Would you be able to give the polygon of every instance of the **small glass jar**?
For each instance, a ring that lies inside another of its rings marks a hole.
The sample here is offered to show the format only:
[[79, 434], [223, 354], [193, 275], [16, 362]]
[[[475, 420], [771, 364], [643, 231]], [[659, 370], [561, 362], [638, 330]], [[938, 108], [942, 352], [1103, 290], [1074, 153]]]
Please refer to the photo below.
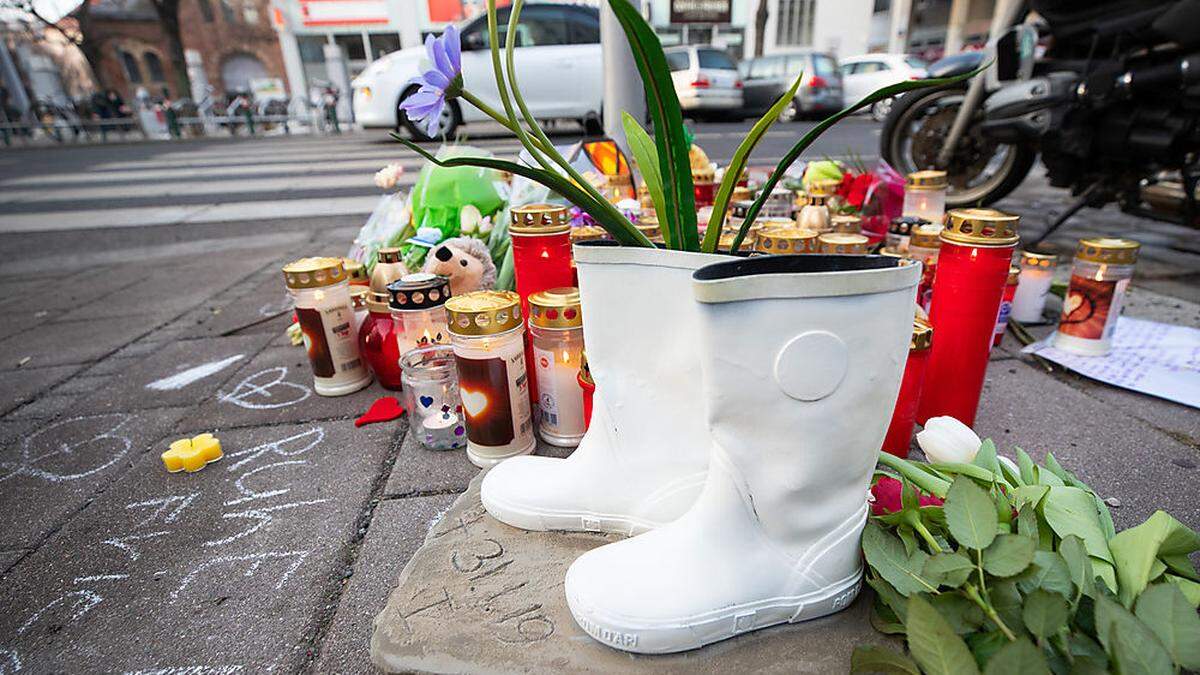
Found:
[[1003, 338], [1011, 312], [1014, 298], [1018, 286], [1021, 267], [1013, 264], [1010, 268], [999, 310], [992, 344], [993, 348], [999, 345]]
[[922, 218], [934, 224], [942, 224], [945, 216], [945, 202], [948, 183], [946, 171], [937, 170], [925, 170], [907, 174], [902, 211], [902, 216], [910, 216]]
[[400, 359], [402, 375], [404, 406], [409, 412], [410, 430], [424, 447], [436, 450], [460, 449], [466, 445], [466, 429], [462, 417], [462, 410], [453, 348], [449, 345], [435, 344], [407, 351]]
[[912, 231], [919, 227], [931, 225], [930, 221], [923, 218], [911, 216], [900, 216], [891, 220], [885, 240], [885, 246], [890, 249], [902, 253], [907, 254]]
[[882, 451], [904, 458], [908, 456], [911, 445], [918, 406], [933, 335], [932, 327], [925, 320], [917, 319], [914, 323], [908, 355], [897, 400], [889, 426], [883, 442]]
[[1046, 300], [1052, 284], [1057, 266], [1058, 256], [1053, 254], [1028, 251], [1022, 251], [1021, 255], [1019, 283], [1013, 300], [1011, 318], [1022, 323], [1043, 323]]
[[480, 467], [492, 466], [509, 457], [531, 453], [536, 446], [529, 394], [529, 380], [526, 368], [524, 326], [518, 293], [492, 290], [475, 292], [451, 298], [445, 305], [456, 365], [468, 439], [467, 455], [471, 462]]
[[398, 347], [396, 331], [387, 300], [387, 295], [371, 292], [371, 296], [367, 299], [368, 314], [358, 334], [359, 352], [381, 386], [390, 390], [399, 390], [401, 386], [401, 377], [399, 362], [401, 352]]
[[533, 295], [530, 299], [529, 329], [532, 337], [534, 370], [538, 385], [539, 397], [539, 434], [546, 443], [562, 447], [576, 447], [585, 431], [583, 404], [583, 392], [578, 381], [584, 344], [579, 292], [576, 287], [547, 290]]
[[808, 229], [819, 234], [831, 232], [831, 215], [828, 206], [828, 196], [824, 194], [810, 191], [806, 199], [805, 205], [800, 209], [795, 219], [796, 226], [801, 228]]
[[395, 342], [401, 355], [413, 349], [434, 344], [448, 344], [450, 339], [444, 305], [451, 295], [449, 278], [429, 273], [415, 273], [403, 277], [388, 285], [390, 317], [394, 325]]
[[793, 204], [794, 194], [791, 190], [781, 187], [775, 187], [769, 194], [760, 211], [760, 216], [784, 218], [792, 218], [794, 209]]
[[782, 255], [787, 254], [805, 254], [816, 253], [818, 248], [817, 241], [818, 235], [813, 231], [792, 226], [788, 227], [763, 227], [754, 242], [754, 250], [761, 253]]
[[852, 214], [836, 214], [831, 216], [830, 221], [831, 232], [849, 234], [860, 234], [862, 229], [861, 220], [860, 216]]
[[865, 255], [868, 250], [869, 240], [865, 235], [857, 234], [825, 233], [817, 236], [818, 251], [823, 254], [846, 255]]
[[340, 258], [302, 258], [283, 267], [285, 282], [293, 301], [314, 377], [314, 390], [322, 396], [342, 396], [359, 390], [371, 383], [371, 375], [359, 354], [356, 325], [347, 276]]
[[360, 331], [363, 323], [368, 315], [367, 299], [371, 291], [369, 285], [351, 285], [350, 290], [352, 305], [354, 311], [356, 331]]
[[1087, 238], [1079, 242], [1069, 283], [1053, 344], [1062, 350], [1085, 355], [1104, 355], [1110, 351], [1113, 337], [1125, 294], [1132, 277], [1140, 246], [1135, 240], [1114, 238]]
[[387, 294], [387, 285], [397, 280], [409, 272], [403, 260], [401, 248], [395, 247], [385, 247], [378, 250], [376, 264], [370, 278], [370, 288], [374, 292]]
[[933, 281], [936, 270], [937, 261], [941, 246], [940, 234], [942, 227], [928, 224], [918, 226], [911, 232], [908, 249], [908, 256], [922, 263], [922, 276], [918, 286], [917, 302], [927, 313], [931, 301], [933, 289]]

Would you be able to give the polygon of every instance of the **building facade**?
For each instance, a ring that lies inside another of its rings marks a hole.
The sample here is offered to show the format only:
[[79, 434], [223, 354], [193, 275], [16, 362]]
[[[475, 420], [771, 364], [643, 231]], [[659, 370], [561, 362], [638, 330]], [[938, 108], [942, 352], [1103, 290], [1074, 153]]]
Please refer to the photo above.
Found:
[[904, 52], [914, 54], [930, 61], [967, 49], [981, 48], [987, 41], [991, 18], [995, 9], [995, 0], [874, 0], [869, 41], [869, 51]]

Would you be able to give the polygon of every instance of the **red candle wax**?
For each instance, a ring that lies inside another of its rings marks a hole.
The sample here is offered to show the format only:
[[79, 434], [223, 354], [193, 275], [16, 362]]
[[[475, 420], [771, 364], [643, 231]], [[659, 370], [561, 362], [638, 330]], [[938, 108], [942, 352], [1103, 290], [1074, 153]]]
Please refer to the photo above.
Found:
[[914, 330], [900, 390], [889, 427], [883, 442], [882, 450], [905, 459], [908, 455], [913, 436], [915, 421], [930, 350], [930, 341], [932, 337], [932, 329], [923, 322], [916, 322], [914, 326]]
[[930, 311], [930, 321], [939, 338], [932, 345], [916, 421], [923, 423], [931, 417], [949, 415], [969, 426], [973, 426], [984, 381], [992, 341], [1013, 252], [1017, 242], [1016, 227], [1018, 217], [990, 209], [962, 209], [949, 212], [947, 226], [940, 235], [943, 242], [935, 273]]
[[694, 182], [694, 193], [695, 205], [697, 209], [707, 206], [712, 206], [715, 200], [716, 191], [718, 184], [714, 182]]
[[382, 386], [388, 390], [401, 390], [401, 369], [399, 364], [400, 354], [394, 325], [387, 300], [387, 295], [373, 292], [368, 298], [368, 314], [359, 330], [358, 340], [360, 355]]

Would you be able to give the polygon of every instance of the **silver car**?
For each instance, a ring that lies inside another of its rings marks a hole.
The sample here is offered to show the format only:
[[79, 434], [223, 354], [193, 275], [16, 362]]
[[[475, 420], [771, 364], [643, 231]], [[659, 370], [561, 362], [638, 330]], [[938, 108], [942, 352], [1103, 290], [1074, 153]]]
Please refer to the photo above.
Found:
[[830, 53], [807, 50], [783, 54], [775, 54], [754, 58], [742, 63], [741, 69], [744, 85], [745, 115], [758, 116], [767, 110], [791, 85], [797, 76], [804, 75], [792, 104], [781, 115], [782, 119], [789, 120], [808, 115], [833, 112], [841, 109], [843, 105], [843, 94], [842, 77], [835, 57]]
[[718, 48], [701, 46], [683, 46], [664, 49], [677, 95], [684, 112], [698, 117], [707, 116], [717, 117], [728, 114], [737, 114], [743, 107], [742, 81], [735, 63], [728, 53]]

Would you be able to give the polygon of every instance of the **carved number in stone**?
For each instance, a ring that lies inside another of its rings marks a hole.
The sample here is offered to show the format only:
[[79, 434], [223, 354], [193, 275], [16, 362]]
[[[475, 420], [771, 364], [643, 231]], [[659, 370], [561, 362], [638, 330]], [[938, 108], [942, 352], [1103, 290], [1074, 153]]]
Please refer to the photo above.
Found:
[[509, 613], [499, 619], [495, 623], [501, 626], [501, 630], [497, 632], [496, 637], [498, 641], [508, 644], [525, 644], [542, 641], [553, 635], [555, 628], [553, 621], [542, 612], [540, 603], [524, 608], [524, 609]]
[[496, 540], [489, 538], [483, 540], [483, 550], [464, 553], [456, 549], [451, 555], [450, 561], [453, 567], [460, 573], [468, 573], [476, 571], [483, 565], [484, 561], [500, 557], [504, 552], [503, 546]]

